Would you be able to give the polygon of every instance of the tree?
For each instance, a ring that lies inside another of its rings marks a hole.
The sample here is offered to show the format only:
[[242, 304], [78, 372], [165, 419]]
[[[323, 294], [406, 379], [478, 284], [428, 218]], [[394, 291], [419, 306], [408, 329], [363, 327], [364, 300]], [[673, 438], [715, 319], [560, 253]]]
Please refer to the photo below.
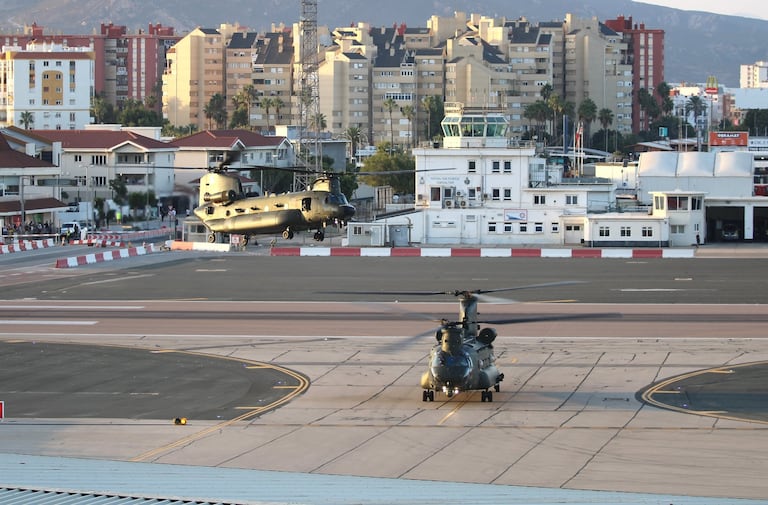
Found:
[[133, 99], [127, 99], [123, 104], [116, 120], [124, 126], [160, 126], [164, 123], [162, 117], [157, 111], [149, 109], [141, 101]]
[[267, 125], [267, 131], [271, 131], [270, 116], [270, 110], [275, 107], [275, 99], [271, 97], [267, 96], [260, 99], [259, 104], [264, 111], [266, 117]]
[[112, 200], [118, 205], [122, 205], [126, 202], [127, 198], [127, 187], [125, 181], [119, 178], [109, 180], [109, 186], [111, 190], [112, 194]]
[[685, 105], [685, 109], [686, 115], [693, 114], [694, 120], [694, 127], [698, 132], [698, 119], [704, 112], [706, 107], [704, 102], [699, 96], [693, 95], [688, 100]]
[[411, 144], [411, 140], [413, 131], [412, 125], [412, 121], [415, 116], [415, 108], [411, 105], [407, 105], [400, 108], [401, 115], [407, 119], [409, 127], [409, 134], [408, 147], [410, 148]]
[[394, 146], [394, 131], [393, 116], [393, 112], [397, 106], [396, 101], [392, 98], [387, 98], [383, 103], [383, 109], [388, 112], [389, 116], [390, 134], [390, 153], [391, 155], [391, 150]]
[[94, 122], [98, 124], [113, 123], [116, 121], [116, 117], [115, 110], [112, 104], [108, 103], [101, 95], [97, 94], [92, 99], [90, 112], [94, 119]]
[[561, 97], [557, 94], [551, 94], [546, 103], [550, 110], [552, 115], [552, 134], [556, 141], [557, 140], [558, 134], [558, 115], [563, 113], [565, 109], [565, 105]]
[[610, 109], [606, 108], [602, 108], [598, 113], [598, 120], [602, 126], [605, 143], [605, 151], [608, 152], [608, 136], [607, 134], [608, 130], [608, 126], [612, 125], [613, 119], [613, 113]]
[[316, 138], [319, 138], [319, 134], [327, 128], [327, 123], [325, 115], [322, 113], [316, 113], [309, 118], [309, 125], [312, 130], [316, 132]]
[[422, 97], [421, 106], [426, 114], [425, 132], [427, 136], [428, 141], [434, 140], [441, 133], [441, 122], [444, 116], [444, 105], [441, 97], [436, 95]]
[[227, 122], [226, 99], [221, 93], [215, 93], [204, 107], [204, 114], [208, 121], [208, 128], [211, 129], [212, 122], [218, 129]]
[[524, 117], [529, 120], [532, 124], [535, 123], [537, 135], [540, 136], [549, 115], [547, 104], [542, 100], [537, 100], [536, 102], [527, 105], [524, 110]]
[[584, 138], [590, 139], [591, 122], [594, 122], [597, 117], [597, 107], [595, 103], [591, 98], [587, 97], [580, 103], [578, 110], [578, 115], [579, 121], [583, 122], [585, 130]]
[[34, 114], [29, 111], [23, 111], [20, 115], [20, 121], [26, 131], [34, 124]]
[[350, 146], [351, 152], [349, 158], [354, 161], [357, 151], [358, 147], [361, 143], [365, 141], [365, 137], [362, 131], [359, 127], [354, 126], [350, 126], [345, 130], [343, 134], [344, 138], [350, 141]]
[[[415, 189], [414, 173], [415, 167], [415, 161], [413, 157], [400, 151], [393, 152], [387, 148], [386, 144], [380, 144], [375, 154], [367, 159], [365, 164], [366, 172], [378, 172], [374, 175], [361, 176], [362, 181], [372, 186], [391, 186], [396, 193], [401, 194], [413, 194]], [[393, 171], [406, 171], [406, 173], [386, 174]]]
[[659, 97], [661, 101], [661, 109], [664, 115], [669, 115], [674, 109], [674, 103], [670, 95], [672, 89], [670, 85], [663, 81], [657, 85], [656, 92]]

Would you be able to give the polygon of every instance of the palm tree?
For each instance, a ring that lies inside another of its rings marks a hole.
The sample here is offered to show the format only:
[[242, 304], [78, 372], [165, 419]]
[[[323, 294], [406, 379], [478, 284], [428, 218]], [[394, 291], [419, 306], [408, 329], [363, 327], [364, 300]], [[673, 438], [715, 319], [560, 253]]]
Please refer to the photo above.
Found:
[[565, 109], [565, 104], [559, 94], [551, 94], [549, 98], [546, 103], [550, 110], [552, 114], [552, 134], [555, 141], [557, 137], [558, 125], [558, 115], [563, 113]]
[[585, 131], [585, 138], [590, 139], [590, 129], [591, 123], [597, 118], [597, 107], [595, 103], [591, 98], [587, 97], [580, 103], [578, 111], [578, 117], [580, 121], [584, 123]]
[[273, 97], [272, 99], [273, 101], [273, 105], [275, 109], [276, 121], [278, 121], [280, 116], [280, 112], [281, 108], [285, 106], [285, 102], [278, 96], [279, 97]]
[[427, 135], [427, 140], [430, 141], [432, 140], [431, 131], [431, 114], [433, 109], [433, 105], [435, 98], [433, 95], [422, 97], [421, 104], [422, 107], [426, 113], [427, 117], [426, 125], [427, 127], [426, 131]]
[[698, 118], [704, 113], [706, 106], [703, 100], [699, 96], [693, 95], [688, 100], [685, 105], [685, 111], [687, 115], [692, 113], [694, 117], [694, 127], [698, 132]]
[[323, 131], [327, 128], [327, 123], [325, 115], [322, 113], [318, 113], [311, 116], [309, 120], [309, 127], [316, 132], [316, 138], [319, 138], [319, 133]]
[[411, 148], [411, 140], [413, 131], [412, 124], [413, 119], [415, 116], [415, 108], [411, 105], [407, 105], [400, 108], [400, 111], [403, 117], [407, 119], [409, 127], [409, 134], [408, 147]]
[[271, 130], [270, 119], [270, 111], [275, 105], [275, 99], [271, 97], [262, 97], [259, 102], [260, 105], [264, 110], [266, 116], [267, 126], [267, 130], [269, 131]]
[[23, 111], [20, 115], [20, 121], [26, 131], [34, 124], [34, 114], [29, 111]]
[[537, 101], [526, 106], [524, 112], [524, 117], [533, 123], [535, 122], [536, 126], [537, 135], [539, 135], [545, 124], [549, 114], [547, 104], [542, 100], [537, 100]]
[[612, 125], [613, 119], [613, 113], [610, 109], [606, 108], [602, 108], [598, 113], [597, 119], [601, 124], [603, 128], [605, 144], [605, 150], [607, 153], [608, 145], [608, 126]]
[[360, 143], [362, 143], [365, 139], [364, 135], [362, 131], [359, 127], [355, 126], [350, 126], [344, 131], [343, 135], [346, 139], [350, 141], [351, 154], [350, 159], [354, 160], [356, 155], [357, 149]]
[[211, 126], [211, 120], [215, 124], [217, 128], [220, 128], [222, 124], [226, 124], [227, 117], [226, 104], [226, 99], [222, 94], [216, 93], [211, 98], [209, 102], [205, 105], [204, 110], [205, 117], [209, 120], [209, 130]]
[[395, 109], [397, 105], [394, 99], [390, 97], [386, 99], [383, 103], [383, 109], [389, 113], [390, 135], [390, 156], [394, 147], [394, 130], [393, 119], [392, 114]]

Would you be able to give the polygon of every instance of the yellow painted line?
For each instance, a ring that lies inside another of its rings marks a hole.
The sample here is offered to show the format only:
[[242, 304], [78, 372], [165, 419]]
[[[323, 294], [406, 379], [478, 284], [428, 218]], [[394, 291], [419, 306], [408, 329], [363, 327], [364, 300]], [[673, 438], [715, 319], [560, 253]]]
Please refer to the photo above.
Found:
[[244, 367], [247, 369], [263, 369], [270, 368], [269, 366], [259, 365], [252, 365]]
[[240, 407], [247, 412], [230, 420], [225, 421], [188, 435], [168, 444], [147, 451], [129, 460], [133, 462], [144, 461], [159, 457], [168, 452], [203, 438], [222, 429], [253, 417], [265, 411], [274, 409], [290, 401], [309, 387], [309, 381], [301, 375], [289, 369], [272, 365], [239, 358], [224, 356], [219, 356], [189, 351], [177, 351], [170, 350], [162, 352], [178, 352], [178, 353], [233, 361], [260, 368], [271, 368], [282, 372], [296, 379], [299, 385], [285, 396], [268, 405], [254, 408]]
[[284, 386], [274, 386], [273, 389], [295, 389], [300, 386], [298, 385], [294, 386], [286, 385]]
[[662, 390], [658, 390], [660, 391], [655, 391], [651, 394], [680, 394], [680, 391]]
[[731, 369], [724, 370], [722, 369], [715, 369], [711, 370], [708, 370], [707, 373], [720, 374], [731, 374], [735, 373], [735, 371]]
[[165, 349], [167, 350], [153, 350], [149, 352], [158, 354], [163, 353], [171, 353], [180, 352], [175, 350], [169, 349]]

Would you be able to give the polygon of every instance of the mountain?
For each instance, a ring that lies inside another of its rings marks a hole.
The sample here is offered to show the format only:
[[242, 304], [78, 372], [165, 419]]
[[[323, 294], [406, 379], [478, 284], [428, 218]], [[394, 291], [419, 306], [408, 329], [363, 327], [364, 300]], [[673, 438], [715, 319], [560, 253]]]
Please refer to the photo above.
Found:
[[[622, 15], [650, 28], [660, 28], [666, 31], [665, 79], [669, 82], [703, 83], [710, 74], [716, 76], [722, 85], [737, 87], [739, 83], [739, 65], [767, 59], [768, 55], [762, 40], [768, 29], [768, 21], [700, 12], [685, 11], [625, 0], [417, 0], [388, 0], [386, 9], [371, 0], [317, 0], [318, 25], [336, 27], [364, 21], [374, 26], [387, 26], [403, 23], [409, 26], [424, 26], [431, 15], [451, 16], [455, 11], [505, 17], [515, 19], [523, 16], [532, 21], [562, 20], [566, 13], [605, 20]], [[212, 3], [204, 0], [166, 0], [162, 2], [142, 0], [4, 0], [0, 6], [0, 31], [5, 34], [17, 32], [34, 22], [45, 27], [48, 33], [80, 34], [97, 32], [101, 22], [127, 26], [132, 31], [145, 28], [152, 22], [174, 27], [181, 35], [197, 26], [214, 28], [223, 23], [236, 23], [260, 31], [268, 30], [273, 23], [291, 24], [298, 21], [301, 13], [301, 0], [230, 0]]]

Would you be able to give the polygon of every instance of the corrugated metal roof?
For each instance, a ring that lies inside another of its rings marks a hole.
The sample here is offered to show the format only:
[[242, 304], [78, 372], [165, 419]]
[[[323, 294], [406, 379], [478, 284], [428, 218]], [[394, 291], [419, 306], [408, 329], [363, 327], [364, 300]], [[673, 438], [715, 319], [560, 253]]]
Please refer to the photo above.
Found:
[[97, 494], [60, 491], [35, 490], [15, 488], [0, 488], [0, 502], [4, 505], [109, 505], [117, 504], [122, 505], [181, 505], [188, 504], [211, 505], [236, 505], [229, 502], [195, 501], [176, 499], [153, 498], [103, 494]]
[[656, 505], [670, 503], [677, 505], [766, 505], [764, 501], [562, 489], [362, 477], [252, 470], [236, 468], [207, 467], [9, 454], [0, 454], [0, 500], [1, 504], [47, 505], [76, 503], [89, 505], [126, 504], [317, 505], [495, 505], [560, 505], [613, 504]]

